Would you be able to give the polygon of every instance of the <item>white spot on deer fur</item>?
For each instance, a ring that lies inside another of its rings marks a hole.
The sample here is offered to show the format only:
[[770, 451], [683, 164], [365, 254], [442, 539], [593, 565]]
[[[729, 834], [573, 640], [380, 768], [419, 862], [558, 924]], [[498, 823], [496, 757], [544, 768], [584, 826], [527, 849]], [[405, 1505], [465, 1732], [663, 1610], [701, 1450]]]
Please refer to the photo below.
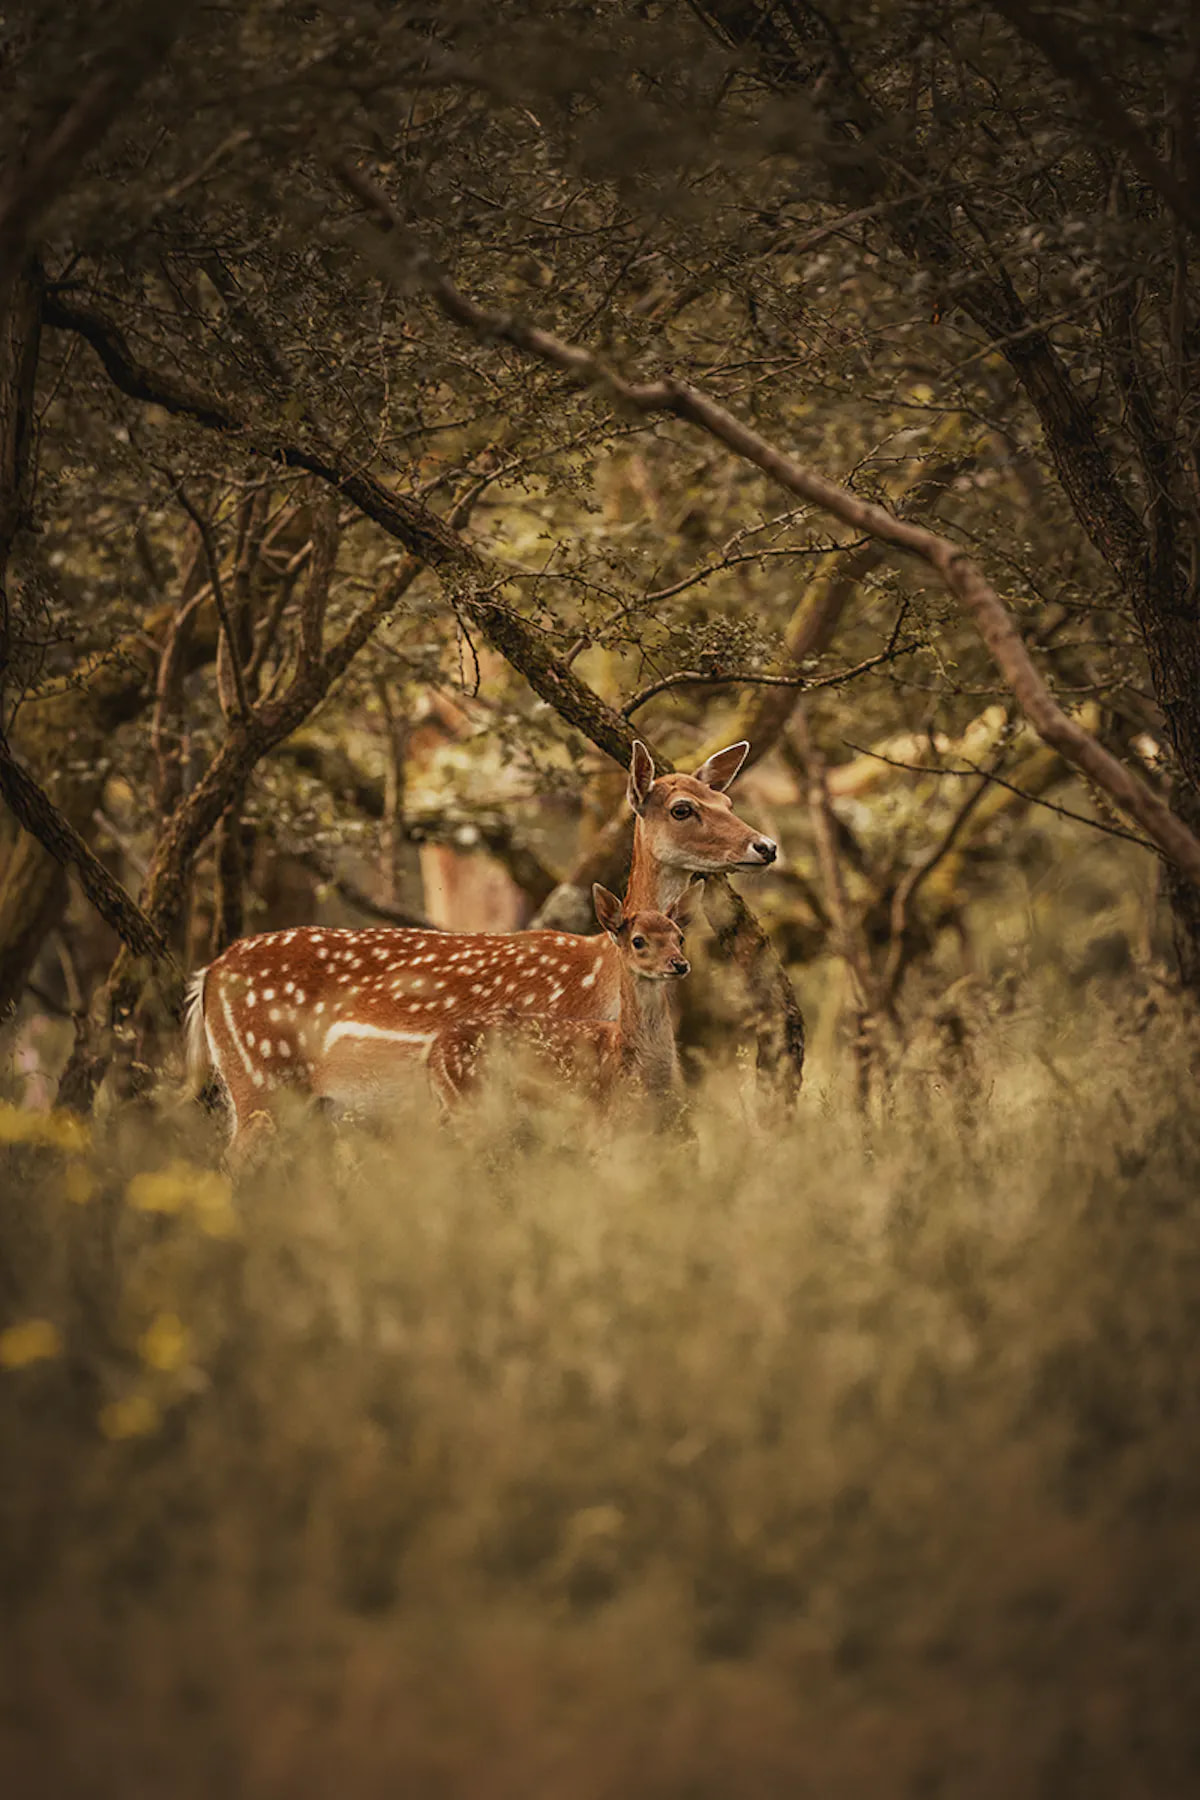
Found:
[[260, 1070], [254, 1069], [251, 1073], [254, 1086], [260, 1088], [264, 1085], [265, 1079], [264, 1073]]
[[325, 1009], [325, 1004], [323, 1001], [317, 1003], [314, 1010], [316, 1015], [320, 1015], [324, 1013]]
[[290, 981], [285, 984], [283, 991], [285, 995], [291, 995], [294, 991], [294, 983]]
[[278, 1048], [280, 1056], [286, 1059], [291, 1056], [291, 1049], [289, 1044], [285, 1041], [281, 1041]]
[[305, 1002], [305, 992], [298, 987], [295, 992], [295, 1000], [298, 1006]]
[[246, 1034], [246, 1041], [249, 1046], [253, 1047], [256, 1041], [255, 1035], [253, 1031], [248, 1031]]
[[257, 1001], [257, 996], [254, 990], [250, 989], [247, 994], [246, 999], [247, 1006], [253, 1007]]
[[273, 988], [264, 989], [263, 997], [265, 1001], [272, 1001], [275, 997], [275, 991]]
[[264, 1039], [261, 1044], [260, 1049], [260, 1053], [263, 1059], [269, 1059], [272, 1054], [272, 1042], [268, 1039]]
[[598, 966], [593, 968], [587, 976], [583, 978], [580, 984], [582, 988], [587, 989], [591, 988], [596, 982], [598, 973]]
[[271, 1023], [277, 1023], [281, 1020], [282, 1014], [281, 1009], [273, 1006], [269, 1011], [269, 1018]]
[[562, 995], [565, 989], [560, 985], [556, 985], [549, 992], [547, 999], [550, 1003], [555, 1003]]

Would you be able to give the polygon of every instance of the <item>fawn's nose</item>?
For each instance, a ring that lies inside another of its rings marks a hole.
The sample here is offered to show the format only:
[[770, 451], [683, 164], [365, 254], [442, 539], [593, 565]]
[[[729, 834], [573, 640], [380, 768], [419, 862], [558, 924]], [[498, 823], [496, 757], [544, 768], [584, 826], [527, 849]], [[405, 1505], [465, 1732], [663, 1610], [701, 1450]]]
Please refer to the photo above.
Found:
[[671, 967], [673, 972], [677, 975], [681, 977], [687, 976], [690, 972], [690, 963], [685, 957], [675, 957], [672, 961]]
[[777, 844], [772, 840], [765, 838], [761, 838], [753, 843], [752, 848], [764, 865], [769, 865], [776, 860], [778, 852]]

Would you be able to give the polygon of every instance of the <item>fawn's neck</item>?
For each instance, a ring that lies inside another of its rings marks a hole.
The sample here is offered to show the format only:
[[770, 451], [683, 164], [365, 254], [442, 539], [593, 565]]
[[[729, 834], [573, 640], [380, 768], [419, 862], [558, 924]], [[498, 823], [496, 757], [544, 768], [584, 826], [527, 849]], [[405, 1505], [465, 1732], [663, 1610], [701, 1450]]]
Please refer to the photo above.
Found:
[[692, 871], [666, 866], [655, 856], [646, 843], [642, 822], [639, 818], [635, 823], [631, 863], [625, 898], [626, 916], [638, 911], [666, 911], [682, 897], [692, 879]]
[[620, 994], [620, 1025], [622, 1057], [626, 1067], [634, 1071], [648, 1092], [666, 1092], [675, 1086], [678, 1067], [674, 1025], [671, 1013], [667, 982], [640, 979], [622, 962]]

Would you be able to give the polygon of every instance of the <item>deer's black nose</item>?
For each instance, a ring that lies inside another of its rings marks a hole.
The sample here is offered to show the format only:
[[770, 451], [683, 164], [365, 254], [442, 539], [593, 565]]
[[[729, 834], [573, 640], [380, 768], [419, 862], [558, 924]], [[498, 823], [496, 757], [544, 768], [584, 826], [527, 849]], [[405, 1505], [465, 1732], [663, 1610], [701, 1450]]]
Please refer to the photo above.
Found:
[[755, 841], [753, 848], [763, 864], [770, 864], [775, 861], [778, 853], [776, 842], [765, 838]]
[[680, 957], [675, 957], [672, 962], [672, 969], [674, 973], [682, 977], [688, 975], [690, 971], [690, 964], [686, 958]]

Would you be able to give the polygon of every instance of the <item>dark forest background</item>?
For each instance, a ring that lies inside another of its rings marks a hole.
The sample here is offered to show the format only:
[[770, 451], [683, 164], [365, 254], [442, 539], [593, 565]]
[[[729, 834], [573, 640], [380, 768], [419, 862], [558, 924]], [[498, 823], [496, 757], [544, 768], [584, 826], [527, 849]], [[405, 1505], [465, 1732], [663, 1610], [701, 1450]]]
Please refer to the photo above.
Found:
[[[4, 41], [2, 630], [5, 794], [32, 836], [6, 814], [0, 896], [0, 1005], [21, 1008], [24, 1067], [60, 1072], [66, 1019], [129, 1013], [146, 966], [103, 989], [119, 941], [188, 969], [243, 932], [316, 918], [513, 929], [538, 916], [587, 930], [590, 878], [622, 875], [625, 845], [607, 824], [634, 729], [681, 766], [739, 735], [753, 744], [741, 802], [786, 842], [785, 866], [748, 895], [813, 1007], [837, 958], [852, 1012], [890, 1057], [956, 983], [1019, 974], [1048, 938], [1088, 976], [1163, 954], [1184, 990], [1200, 983], [1196, 872], [1123, 847], [1120, 835], [1166, 840], [1058, 735], [994, 658], [943, 576], [782, 483], [677, 408], [631, 405], [620, 383], [686, 382], [799, 463], [976, 559], [1033, 655], [1052, 704], [1191, 825], [1200, 766], [1197, 552], [1195, 29], [1188, 8], [1143, 19], [1001, 7], [520, 6], [421, 13], [402, 6], [9, 9]], [[82, 841], [136, 902], [71, 900]], [[572, 347], [575, 368], [528, 341], [529, 323]]]

